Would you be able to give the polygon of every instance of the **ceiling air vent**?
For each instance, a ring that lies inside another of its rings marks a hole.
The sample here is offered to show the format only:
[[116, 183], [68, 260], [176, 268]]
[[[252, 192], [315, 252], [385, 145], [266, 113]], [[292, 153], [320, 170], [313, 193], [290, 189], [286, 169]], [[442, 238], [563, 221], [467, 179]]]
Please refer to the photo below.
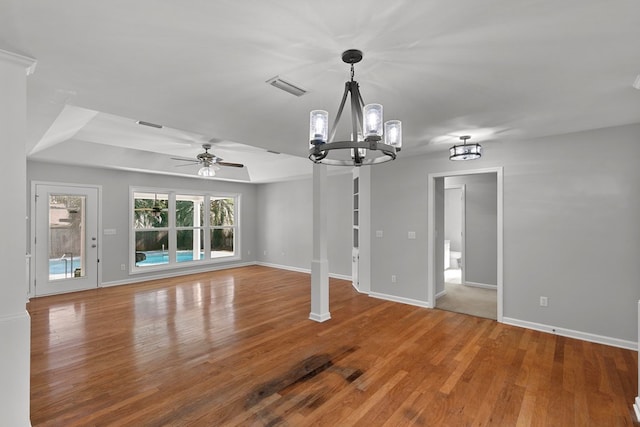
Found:
[[160, 129], [164, 127], [163, 126], [158, 124], [148, 122], [139, 120], [135, 122], [140, 125], [151, 127]]
[[299, 86], [290, 82], [284, 80], [278, 76], [277, 76], [270, 79], [265, 82], [275, 87], [291, 94], [299, 97], [307, 93], [307, 91]]

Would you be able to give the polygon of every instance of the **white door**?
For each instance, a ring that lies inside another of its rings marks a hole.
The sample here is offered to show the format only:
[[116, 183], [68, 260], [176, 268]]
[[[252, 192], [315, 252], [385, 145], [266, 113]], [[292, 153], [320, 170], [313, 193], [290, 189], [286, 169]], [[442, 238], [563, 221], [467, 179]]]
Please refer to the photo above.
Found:
[[34, 292], [36, 296], [62, 293], [97, 288], [98, 281], [98, 188], [36, 184], [35, 189], [35, 273]]

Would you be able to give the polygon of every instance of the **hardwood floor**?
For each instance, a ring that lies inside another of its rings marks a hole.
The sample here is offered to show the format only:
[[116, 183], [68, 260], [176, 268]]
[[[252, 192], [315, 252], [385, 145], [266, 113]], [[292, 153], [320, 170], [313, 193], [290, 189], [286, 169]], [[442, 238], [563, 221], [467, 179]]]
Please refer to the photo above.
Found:
[[634, 426], [632, 404], [637, 392], [637, 352], [600, 345], [505, 325], [487, 319], [389, 302], [358, 294], [347, 281], [330, 280], [331, 320], [321, 324], [309, 320], [310, 277], [305, 274], [255, 266], [35, 299], [27, 305], [32, 317], [31, 418], [33, 426], [216, 426], [220, 425], [275, 426], [441, 426], [491, 425], [500, 426]]

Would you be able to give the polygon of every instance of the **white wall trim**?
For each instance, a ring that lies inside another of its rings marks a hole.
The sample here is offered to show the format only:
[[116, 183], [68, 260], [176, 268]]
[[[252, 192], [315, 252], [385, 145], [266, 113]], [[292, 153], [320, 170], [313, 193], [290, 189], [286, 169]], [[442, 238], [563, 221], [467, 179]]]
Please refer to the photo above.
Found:
[[[303, 273], [311, 274], [311, 269], [308, 269], [297, 267], [283, 265], [258, 261], [254, 263], [257, 265], [274, 268], [291, 271]], [[329, 277], [349, 281], [353, 278], [349, 275], [345, 275], [334, 273], [329, 273]], [[354, 285], [354, 289], [360, 292]]]
[[424, 308], [434, 308], [428, 301], [424, 301], [407, 298], [386, 294], [374, 292], [370, 292], [368, 296], [375, 298], [395, 302], [416, 306]]
[[1, 60], [26, 68], [26, 75], [28, 76], [34, 73], [37, 63], [36, 59], [5, 50], [0, 49], [0, 60]]
[[590, 342], [628, 349], [633, 350], [637, 350], [639, 346], [637, 342], [599, 335], [564, 328], [511, 318], [505, 317], [503, 319], [503, 323], [514, 326], [516, 326], [539, 331]]
[[[640, 422], [640, 357], [638, 360], [638, 395], [635, 400], [635, 404], [633, 406], [636, 415], [636, 419]], [[637, 346], [640, 351], [640, 299], [638, 302], [638, 341]]]
[[283, 265], [277, 264], [258, 261], [256, 264], [261, 266], [279, 269], [297, 272], [311, 274], [311, 270], [309, 267], [308, 269], [297, 267]]
[[481, 288], [495, 290], [497, 290], [497, 285], [487, 284], [476, 282], [467, 281], [463, 283], [465, 286]]
[[122, 280], [101, 283], [99, 287], [108, 287], [140, 283], [146, 281], [162, 279], [188, 275], [215, 271], [256, 265], [256, 262], [245, 262], [243, 263], [236, 263], [230, 264], [209, 266], [205, 268], [191, 269], [187, 271], [165, 271], [160, 274], [149, 275], [141, 277], [137, 276]]
[[1, 315], [0, 318], [0, 323], [6, 323], [16, 321], [21, 321], [25, 319], [30, 319], [30, 317], [29, 313], [25, 310], [20, 312], [6, 315]]
[[435, 299], [436, 297], [436, 300], [446, 295], [447, 293], [446, 289], [436, 294]]
[[332, 318], [329, 312], [321, 314], [314, 313], [310, 313], [309, 318], [311, 320], [318, 322], [323, 322], [328, 320]]

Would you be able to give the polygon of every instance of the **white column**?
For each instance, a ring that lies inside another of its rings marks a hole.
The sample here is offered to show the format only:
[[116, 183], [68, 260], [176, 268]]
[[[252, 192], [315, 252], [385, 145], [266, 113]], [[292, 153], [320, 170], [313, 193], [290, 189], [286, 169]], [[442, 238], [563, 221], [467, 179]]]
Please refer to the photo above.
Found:
[[[192, 260], [200, 260], [201, 235], [200, 229], [194, 230], [192, 249]], [[200, 223], [200, 210], [203, 203], [200, 201], [193, 200], [193, 223], [194, 227], [199, 227]]]
[[327, 199], [326, 195], [327, 179], [327, 166], [322, 164], [314, 164], [313, 169], [313, 255], [311, 266], [311, 311], [309, 317], [312, 321], [323, 322], [331, 318], [329, 310], [329, 285], [327, 251]]
[[[640, 421], [640, 356], [638, 359], [638, 395], [635, 400], [634, 408], [637, 420]], [[638, 346], [639, 346], [638, 350], [640, 351], [640, 299], [638, 302]]]
[[0, 124], [0, 144], [2, 151], [0, 158], [0, 190], [5, 208], [0, 210], [0, 223], [3, 243], [0, 248], [0, 346], [0, 411], [3, 426], [30, 426], [30, 319], [25, 306], [28, 288], [24, 261], [27, 248], [26, 197], [27, 180], [26, 175], [26, 77], [35, 69], [35, 60], [0, 50]]

